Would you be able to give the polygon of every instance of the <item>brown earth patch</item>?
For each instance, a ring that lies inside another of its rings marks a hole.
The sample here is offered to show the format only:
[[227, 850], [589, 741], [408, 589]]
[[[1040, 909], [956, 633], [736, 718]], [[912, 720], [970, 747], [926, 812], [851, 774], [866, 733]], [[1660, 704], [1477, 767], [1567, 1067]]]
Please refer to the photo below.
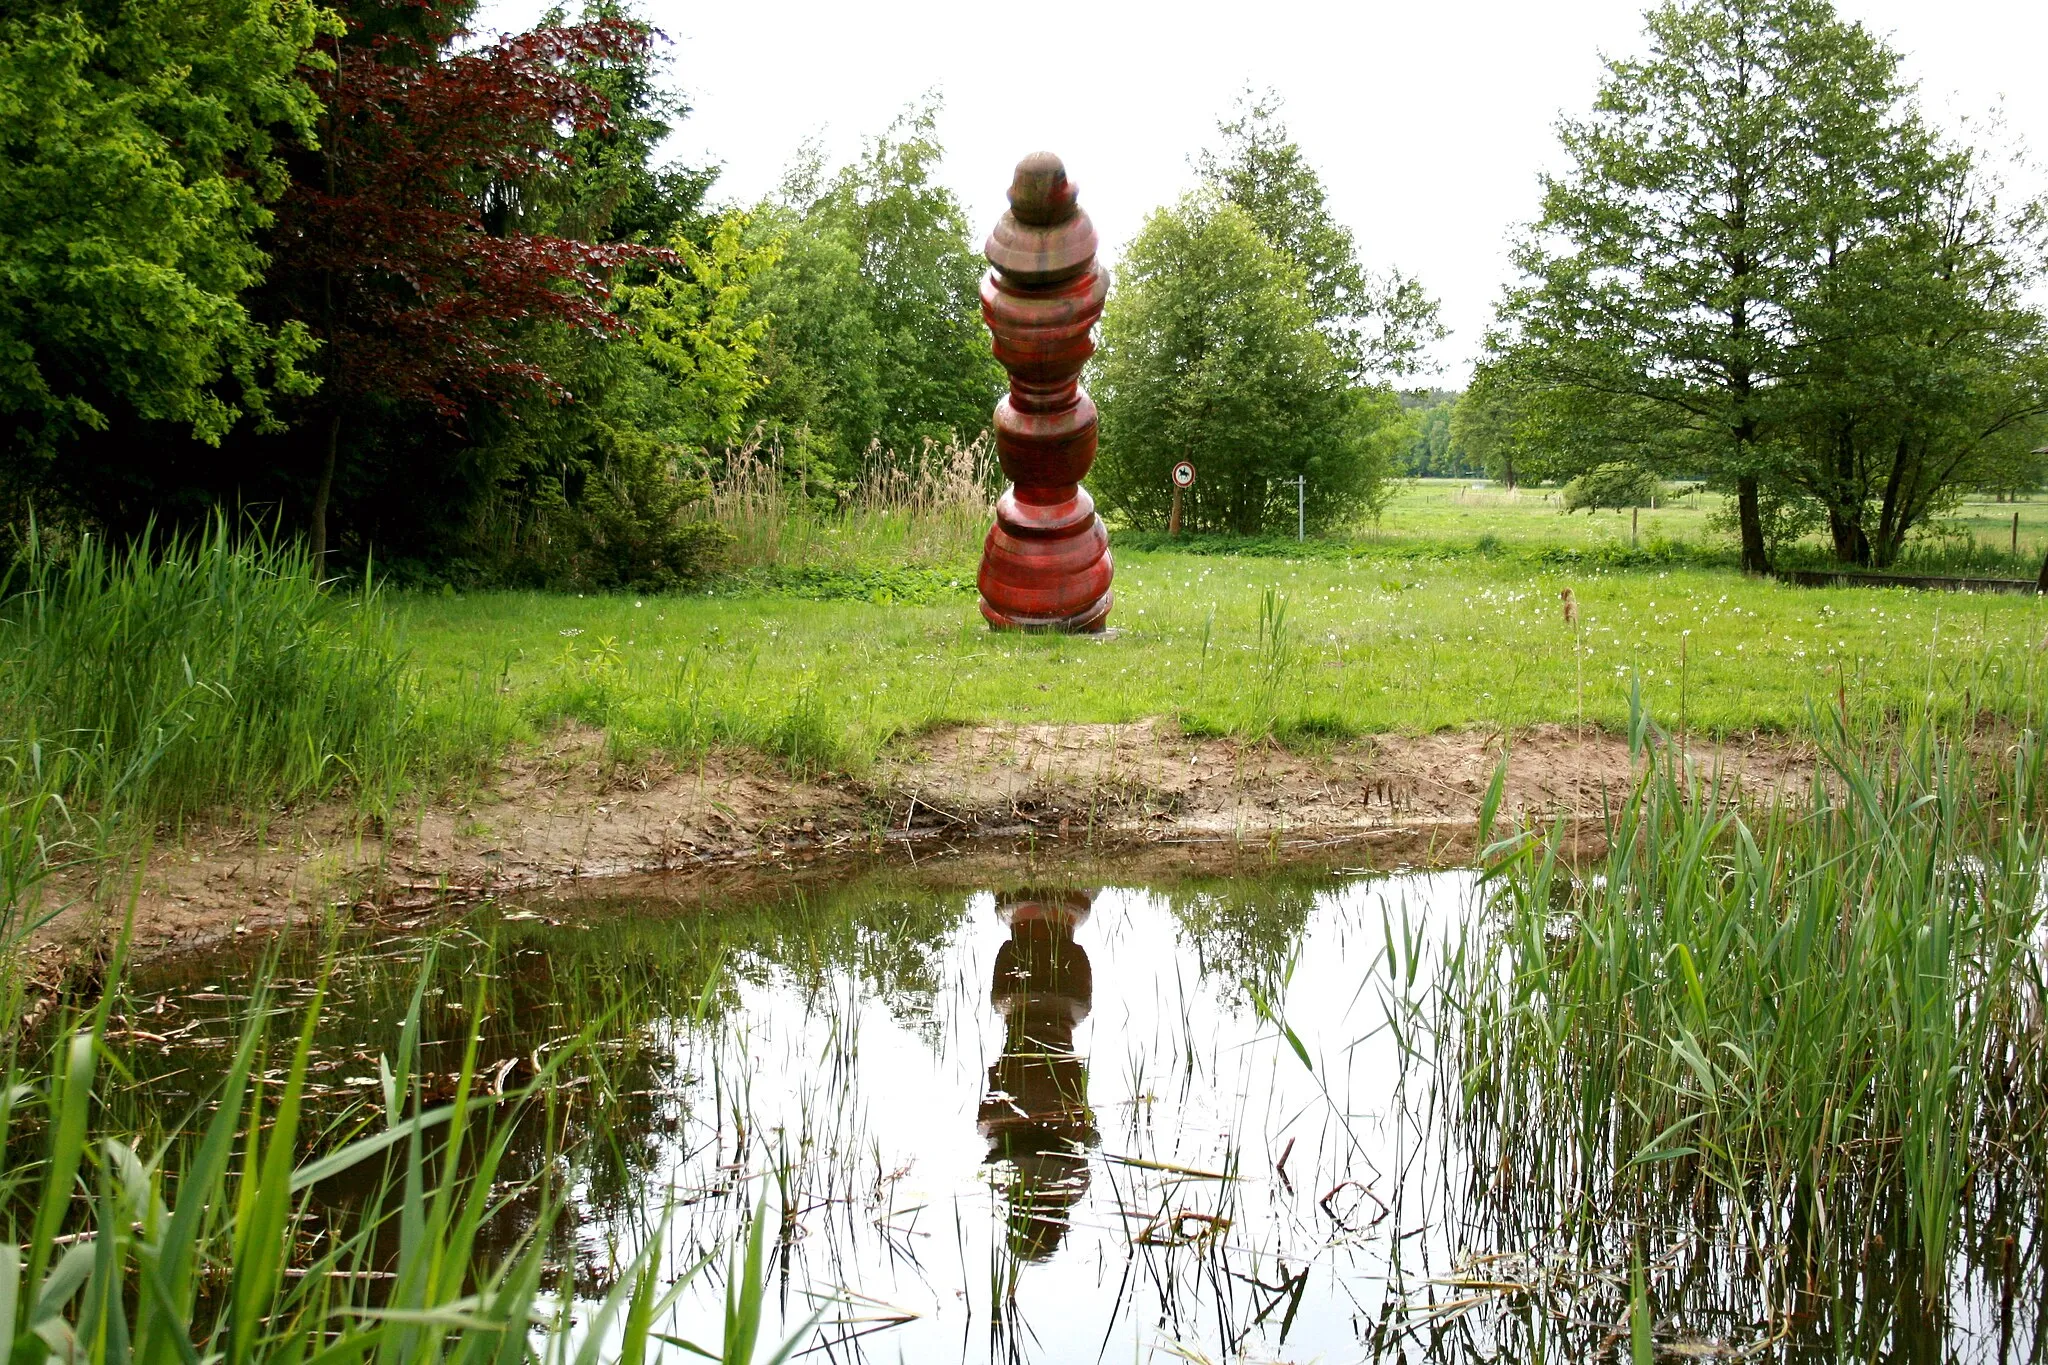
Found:
[[[465, 796], [427, 804], [381, 825], [343, 804], [196, 830], [158, 844], [140, 866], [55, 878], [44, 903], [63, 907], [29, 944], [36, 978], [49, 982], [93, 973], [133, 905], [135, 952], [153, 955], [332, 915], [399, 918], [490, 895], [650, 874], [732, 883], [904, 846], [978, 838], [1022, 844], [1038, 862], [1061, 849], [1092, 855], [1151, 846], [1259, 846], [1275, 852], [1355, 839], [1372, 846], [1375, 867], [1468, 860], [1479, 808], [1501, 754], [1501, 733], [1457, 732], [1336, 742], [1319, 752], [1180, 734], [1168, 720], [1124, 725], [962, 726], [899, 742], [860, 778], [830, 773], [800, 781], [756, 753], [716, 752], [688, 765], [622, 766], [606, 759], [600, 733], [575, 729], [510, 756]], [[1502, 811], [1504, 819], [1593, 818], [1629, 788], [1635, 768], [1625, 738], [1545, 725], [1514, 733]], [[1812, 765], [1811, 749], [1773, 738], [1694, 747], [1691, 760], [1759, 795], [1803, 787]]]

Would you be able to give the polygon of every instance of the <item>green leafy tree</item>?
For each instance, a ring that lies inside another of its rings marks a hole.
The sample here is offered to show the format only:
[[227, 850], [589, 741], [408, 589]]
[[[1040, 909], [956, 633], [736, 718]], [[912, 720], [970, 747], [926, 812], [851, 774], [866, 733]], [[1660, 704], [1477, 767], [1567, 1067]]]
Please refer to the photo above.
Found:
[[1831, 238], [1794, 315], [1804, 345], [1789, 391], [1784, 483], [1822, 506], [1838, 560], [1884, 567], [1896, 561], [1912, 531], [1952, 503], [1966, 487], [1992, 480], [2030, 450], [2036, 419], [2048, 411], [2048, 323], [2033, 298], [2048, 264], [2047, 214], [2038, 200], [2004, 209], [1997, 184], [1969, 148], [1940, 148], [1917, 134], [1889, 180], [1874, 188], [1871, 212]]
[[241, 295], [261, 278], [267, 259], [257, 240], [286, 181], [274, 138], [306, 135], [319, 108], [303, 77], [310, 49], [328, 21], [311, 0], [12, 0], [0, 13], [0, 453], [41, 466], [63, 441], [122, 416], [178, 425], [203, 442], [216, 443], [245, 413], [268, 419], [271, 394], [308, 388], [297, 367], [309, 348], [303, 328], [266, 328], [250, 316]]
[[856, 247], [781, 203], [759, 205], [754, 215], [756, 243], [779, 239], [784, 245], [777, 267], [763, 277], [753, 295], [754, 314], [771, 322], [758, 350], [765, 385], [747, 413], [748, 425], [779, 445], [789, 466], [825, 476], [851, 478], [868, 446], [880, 441], [885, 418], [880, 335], [871, 307], [871, 291]]
[[1979, 493], [1992, 495], [1996, 500], [2010, 502], [2039, 491], [2048, 481], [2048, 420], [2038, 418], [2009, 428], [1987, 444], [1973, 478], [1972, 488]]
[[1407, 477], [1440, 477], [1465, 476], [1478, 472], [1455, 446], [1452, 439], [1452, 416], [1460, 395], [1449, 391], [1430, 389], [1401, 395], [1404, 429], [1401, 446], [1396, 456], [1396, 465]]
[[779, 241], [748, 245], [746, 214], [726, 214], [702, 248], [678, 232], [666, 242], [674, 261], [659, 267], [651, 284], [623, 288], [620, 306], [637, 344], [674, 390], [675, 419], [669, 430], [673, 441], [700, 451], [738, 441], [747, 404], [766, 382], [753, 363], [770, 321], [747, 307], [754, 282], [777, 263], [782, 250]]
[[[718, 176], [717, 168], [657, 162], [659, 144], [692, 112], [689, 103], [672, 82], [669, 61], [662, 48], [653, 46], [582, 60], [573, 67], [577, 81], [605, 98], [610, 113], [602, 125], [571, 128], [563, 133], [569, 174], [494, 185], [497, 222], [507, 226], [516, 215], [525, 229], [590, 241], [615, 241], [660, 246], [680, 234], [702, 245], [719, 224], [719, 215], [706, 212], [705, 201]], [[584, 0], [575, 22], [633, 24], [640, 22], [636, 8], [624, 0]], [[559, 28], [572, 22], [567, 10], [557, 7], [541, 16], [540, 27]]]
[[1449, 439], [1465, 458], [1512, 491], [1524, 480], [1542, 477], [1531, 472], [1519, 430], [1522, 413], [1516, 390], [1492, 367], [1482, 363], [1451, 413]]
[[1311, 525], [1324, 528], [1377, 505], [1402, 432], [1397, 399], [1383, 389], [1356, 386], [1318, 321], [1305, 270], [1264, 235], [1244, 210], [1212, 193], [1192, 195], [1152, 215], [1128, 248], [1105, 317], [1089, 386], [1101, 411], [1101, 456], [1089, 484], [1108, 505], [1139, 525], [1164, 526], [1171, 500], [1170, 469], [1182, 458], [1196, 463], [1200, 479], [1185, 499], [1184, 520], [1193, 528], [1251, 534], [1294, 519], [1297, 477], [1306, 477], [1306, 516]]
[[1842, 22], [1825, 0], [1681, 0], [1649, 12], [1647, 57], [1610, 60], [1590, 117], [1566, 120], [1559, 129], [1568, 167], [1545, 178], [1541, 215], [1515, 252], [1524, 281], [1510, 290], [1493, 344], [1528, 382], [1624, 401], [1631, 417], [1650, 404], [1668, 426], [1698, 438], [1670, 442], [1710, 466], [1735, 489], [1744, 568], [1768, 568], [1760, 490], [1782, 449], [1783, 389], [1802, 360], [1796, 308], [1830, 232], [1864, 221], [1871, 188], [1891, 183], [1911, 132], [1897, 116], [1903, 96], [1894, 55], [1861, 25]]
[[984, 265], [959, 201], [932, 177], [943, 150], [936, 137], [937, 105], [931, 101], [907, 112], [829, 180], [815, 148], [807, 149], [776, 202], [760, 210], [761, 231], [786, 238], [780, 266], [761, 281], [755, 307], [773, 320], [762, 350], [767, 382], [748, 416], [787, 448], [806, 451], [835, 476], [852, 477], [871, 446], [913, 457], [927, 441], [968, 440], [986, 430], [1005, 379], [979, 315], [979, 281]]
[[1522, 483], [1565, 482], [1605, 465], [1617, 462], [1664, 472], [1673, 477], [1697, 477], [1702, 461], [1697, 446], [1703, 439], [1698, 429], [1673, 423], [1663, 405], [1631, 395], [1532, 382], [1513, 361], [1496, 358], [1480, 365], [1452, 417], [1452, 440], [1460, 455], [1512, 489]]
[[673, 256], [647, 284], [622, 286], [616, 303], [631, 332], [627, 338], [595, 338], [565, 327], [552, 334], [542, 361], [577, 397], [566, 405], [530, 401], [507, 423], [485, 458], [505, 471], [476, 538], [493, 575], [539, 586], [657, 590], [690, 582], [715, 567], [728, 537], [693, 511], [707, 493], [705, 454], [738, 441], [747, 404], [764, 380], [754, 360], [768, 320], [753, 314], [747, 299], [753, 282], [776, 264], [777, 243], [749, 245], [747, 216], [736, 213], [723, 217], [701, 247], [678, 230], [666, 243]]
[[1276, 92], [1246, 91], [1239, 99], [1234, 117], [1218, 123], [1222, 146], [1199, 154], [1196, 169], [1222, 198], [1242, 209], [1267, 240], [1301, 265], [1312, 311], [1332, 346], [1355, 376], [1408, 374], [1418, 369], [1426, 345], [1445, 336], [1436, 305], [1416, 280], [1397, 271], [1372, 276], [1359, 263], [1353, 233], [1330, 213], [1321, 179], [1279, 117], [1281, 101]]
[[1622, 461], [1602, 463], [1568, 481], [1562, 489], [1563, 510], [1568, 514], [1577, 510], [1620, 509], [1653, 505], [1660, 484], [1654, 474], [1638, 465]]

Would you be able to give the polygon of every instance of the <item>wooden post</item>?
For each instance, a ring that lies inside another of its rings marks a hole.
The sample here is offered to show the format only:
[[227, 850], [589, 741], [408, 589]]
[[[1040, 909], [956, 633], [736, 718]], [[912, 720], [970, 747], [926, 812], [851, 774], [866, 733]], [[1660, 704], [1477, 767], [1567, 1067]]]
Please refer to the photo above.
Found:
[[1638, 541], [1640, 507], [1632, 508], [1631, 542], [1632, 548], [1636, 546]]
[[1169, 527], [1169, 537], [1177, 537], [1181, 530], [1182, 514], [1182, 503], [1183, 489], [1176, 481], [1173, 488], [1173, 493]]
[[2011, 540], [2011, 554], [2017, 558], [2017, 552], [2020, 514], [2016, 511], [2013, 516]]

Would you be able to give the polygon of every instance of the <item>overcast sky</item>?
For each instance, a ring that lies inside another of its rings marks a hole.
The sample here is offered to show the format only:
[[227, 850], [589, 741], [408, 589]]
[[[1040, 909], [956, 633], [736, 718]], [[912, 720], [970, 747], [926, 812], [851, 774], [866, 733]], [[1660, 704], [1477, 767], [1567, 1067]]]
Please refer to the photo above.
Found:
[[[695, 108], [666, 151], [689, 162], [723, 164], [717, 197], [747, 203], [772, 190], [800, 141], [818, 135], [838, 161], [928, 89], [943, 96], [944, 179], [963, 200], [979, 239], [999, 216], [1014, 161], [1041, 146], [1061, 154], [1113, 257], [1150, 211], [1193, 184], [1189, 161], [1247, 83], [1282, 93], [1286, 122], [1324, 178], [1334, 212], [1355, 231], [1365, 264], [1413, 272], [1441, 302], [1451, 337], [1437, 349], [1441, 383], [1462, 383], [1508, 269], [1504, 249], [1512, 227], [1533, 213], [1537, 171], [1554, 161], [1557, 114], [1585, 109], [1598, 82], [1600, 56], [1640, 50], [1642, 0], [1475, 0], [1437, 4], [1292, 0], [1165, 4], [1109, 0], [1062, 6], [903, 0], [868, 4], [803, 0], [713, 4], [641, 0], [644, 14], [670, 38], [674, 77]], [[1945, 123], [2002, 108], [2009, 131], [2048, 155], [2048, 0], [1838, 0], [1841, 10], [1891, 38], [1929, 110]], [[479, 28], [522, 28], [545, 7], [534, 0], [486, 0]], [[1056, 33], [1042, 26], [1063, 19], [1076, 27]]]

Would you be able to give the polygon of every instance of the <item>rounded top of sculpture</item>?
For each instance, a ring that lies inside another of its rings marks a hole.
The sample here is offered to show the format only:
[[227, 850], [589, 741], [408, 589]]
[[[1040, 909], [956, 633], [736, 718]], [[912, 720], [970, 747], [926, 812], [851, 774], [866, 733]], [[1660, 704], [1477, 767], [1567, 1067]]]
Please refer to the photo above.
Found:
[[1034, 226], [1053, 226], [1072, 216], [1077, 211], [1077, 189], [1069, 180], [1061, 158], [1051, 152], [1039, 151], [1026, 156], [1018, 163], [1008, 195], [1013, 214], [1019, 222]]
[[1098, 242], [1088, 215], [1078, 207], [1076, 186], [1068, 179], [1061, 159], [1050, 152], [1036, 152], [1018, 162], [1009, 195], [1011, 208], [998, 223], [984, 247], [988, 261], [1012, 284], [1032, 288], [1068, 280], [1090, 267]]

